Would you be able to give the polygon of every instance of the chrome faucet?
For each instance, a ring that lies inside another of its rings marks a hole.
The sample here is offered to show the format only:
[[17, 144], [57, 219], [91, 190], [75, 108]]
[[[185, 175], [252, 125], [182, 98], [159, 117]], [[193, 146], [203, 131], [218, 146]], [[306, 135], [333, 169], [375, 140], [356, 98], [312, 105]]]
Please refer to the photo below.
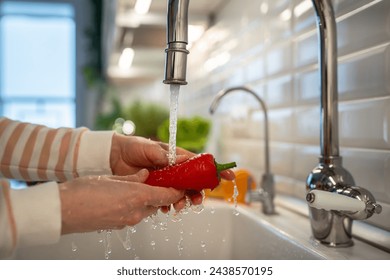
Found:
[[332, 247], [341, 246], [349, 246], [353, 245], [352, 236], [352, 219], [366, 219], [377, 213], [381, 213], [381, 206], [376, 203], [375, 199], [370, 192], [360, 187], [356, 187], [352, 176], [342, 165], [342, 158], [339, 154], [338, 113], [337, 68], [337, 35], [334, 11], [330, 0], [312, 0], [316, 14], [319, 45], [319, 68], [321, 95], [320, 143], [321, 149], [321, 156], [318, 164], [307, 177], [306, 184], [306, 199], [309, 205], [310, 218], [313, 236], [322, 243]]
[[222, 98], [229, 93], [235, 91], [243, 91], [249, 93], [254, 96], [259, 103], [264, 113], [264, 121], [265, 149], [264, 153], [265, 157], [265, 172], [262, 176], [260, 187], [255, 190], [251, 189], [252, 182], [248, 180], [247, 189], [247, 193], [246, 198], [247, 202], [258, 201], [262, 203], [262, 209], [263, 213], [268, 214], [275, 214], [274, 197], [275, 196], [273, 175], [270, 170], [269, 142], [268, 123], [268, 119], [267, 108], [265, 102], [252, 90], [246, 87], [240, 86], [242, 87], [234, 87], [223, 90], [218, 93], [214, 99], [210, 107], [210, 113], [213, 114]]
[[187, 57], [189, 52], [186, 48], [188, 41], [188, 12], [189, 0], [169, 0], [167, 12], [167, 46], [165, 60], [165, 78], [163, 82], [166, 84], [173, 84], [186, 85], [187, 83], [186, 79]]

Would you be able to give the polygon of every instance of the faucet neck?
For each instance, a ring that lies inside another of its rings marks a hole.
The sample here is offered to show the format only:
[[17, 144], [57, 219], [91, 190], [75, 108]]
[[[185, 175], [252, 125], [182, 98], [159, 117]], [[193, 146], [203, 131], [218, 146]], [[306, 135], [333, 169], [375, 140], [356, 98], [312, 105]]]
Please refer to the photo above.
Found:
[[187, 84], [186, 78], [187, 56], [189, 52], [186, 48], [188, 41], [188, 12], [189, 0], [169, 0], [167, 12], [167, 46], [165, 60], [165, 72], [164, 83], [169, 84], [176, 84], [183, 85]]
[[312, 0], [317, 17], [317, 23], [319, 46], [319, 65], [321, 96], [321, 133], [320, 137], [321, 149], [321, 155], [325, 158], [331, 158], [339, 155], [338, 116], [338, 101], [337, 78], [337, 35], [334, 11], [330, 0]]

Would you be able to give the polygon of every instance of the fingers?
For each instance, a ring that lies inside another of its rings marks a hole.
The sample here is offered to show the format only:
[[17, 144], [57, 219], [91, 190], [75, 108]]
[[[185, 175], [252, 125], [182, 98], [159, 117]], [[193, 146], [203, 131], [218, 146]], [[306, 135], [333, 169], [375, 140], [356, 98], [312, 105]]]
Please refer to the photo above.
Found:
[[[182, 148], [178, 147], [176, 149], [176, 162], [177, 164], [183, 162], [196, 155], [196, 154]], [[164, 157], [163, 164], [162, 166], [167, 165], [168, 165], [169, 162], [168, 161], [167, 155], [169, 151], [169, 145], [166, 143], [161, 142], [157, 142], [161, 149], [161, 152]]]
[[136, 173], [136, 174], [121, 176], [98, 176], [98, 180], [102, 179], [103, 178], [107, 178], [114, 181], [122, 181], [127, 182], [125, 181], [132, 182], [137, 182], [141, 183], [145, 182], [149, 175], [149, 171], [146, 169], [141, 169], [141, 170]]
[[158, 207], [148, 206], [147, 208], [146, 206], [143, 212], [143, 216], [142, 219], [136, 222], [136, 224], [140, 222], [143, 219], [156, 214], [158, 210]]
[[160, 211], [165, 214], [167, 214], [170, 210], [171, 206], [170, 208], [170, 204], [169, 206], [162, 206], [160, 207]]
[[184, 197], [184, 191], [171, 188], [159, 187], [150, 187], [150, 195], [148, 200], [148, 204], [157, 207], [170, 205], [175, 203]]
[[234, 171], [229, 169], [230, 170], [225, 170], [220, 173], [220, 174], [223, 179], [231, 181], [235, 179], [235, 175]]
[[177, 153], [177, 155], [183, 155], [187, 157], [188, 158], [194, 157], [196, 154], [180, 147], [177, 147], [176, 151]]
[[189, 196], [193, 205], [198, 205], [202, 203], [203, 201], [203, 196], [202, 194], [198, 192], [195, 192], [189, 195]]

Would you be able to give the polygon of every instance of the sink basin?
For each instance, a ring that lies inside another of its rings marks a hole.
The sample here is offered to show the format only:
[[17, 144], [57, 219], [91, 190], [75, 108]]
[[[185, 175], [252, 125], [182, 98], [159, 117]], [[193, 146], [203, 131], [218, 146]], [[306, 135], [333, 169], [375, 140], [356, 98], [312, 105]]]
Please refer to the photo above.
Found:
[[[90, 233], [66, 235], [62, 237], [58, 243], [50, 246], [40, 246], [21, 249], [15, 255], [15, 259], [103, 259], [107, 258], [112, 259], [389, 259], [390, 254], [362, 242], [355, 241], [355, 246], [348, 248], [329, 248], [320, 244], [312, 239], [308, 218], [280, 207], [277, 208], [278, 215], [266, 216], [259, 212], [260, 204], [254, 204], [250, 206], [240, 205], [236, 208], [231, 204], [217, 200], [207, 199], [204, 205], [204, 210], [200, 213], [195, 213], [191, 210], [186, 214], [181, 215], [181, 221], [173, 215], [158, 214], [154, 219], [149, 219], [135, 226], [136, 232], [131, 232], [130, 228], [113, 231], [109, 242], [103, 241], [107, 236], [106, 232], [100, 233], [94, 232]], [[126, 236], [129, 236], [130, 243], [126, 243]], [[107, 254], [109, 246], [111, 253]], [[173, 217], [179, 221], [174, 222]]]

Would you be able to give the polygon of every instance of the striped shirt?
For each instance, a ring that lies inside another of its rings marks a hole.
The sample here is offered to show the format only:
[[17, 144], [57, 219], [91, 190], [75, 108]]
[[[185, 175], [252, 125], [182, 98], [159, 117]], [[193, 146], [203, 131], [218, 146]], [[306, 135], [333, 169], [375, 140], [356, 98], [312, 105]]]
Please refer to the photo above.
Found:
[[[109, 157], [111, 146], [112, 132], [96, 132], [90, 131], [86, 128], [63, 128], [53, 129], [40, 125], [19, 122], [4, 118], [0, 118], [0, 257], [9, 256], [18, 246], [37, 245], [52, 243], [58, 241], [61, 230], [61, 207], [57, 182], [61, 182], [85, 175], [111, 174], [109, 163]], [[18, 190], [12, 189], [4, 178], [11, 178], [26, 181], [37, 181], [44, 182], [34, 187]]]

